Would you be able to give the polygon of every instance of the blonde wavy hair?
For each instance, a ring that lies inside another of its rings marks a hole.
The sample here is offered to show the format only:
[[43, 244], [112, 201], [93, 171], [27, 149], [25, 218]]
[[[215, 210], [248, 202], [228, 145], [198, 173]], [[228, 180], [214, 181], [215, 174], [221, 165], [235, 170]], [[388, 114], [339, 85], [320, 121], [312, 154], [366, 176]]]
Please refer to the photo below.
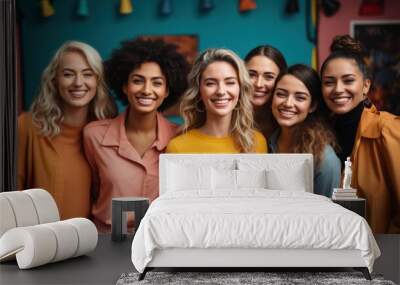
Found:
[[33, 122], [43, 136], [55, 137], [61, 132], [60, 126], [64, 118], [63, 112], [61, 107], [62, 101], [59, 95], [57, 87], [55, 83], [58, 69], [63, 55], [67, 52], [78, 52], [84, 56], [91, 68], [97, 77], [97, 88], [95, 97], [89, 104], [88, 121], [104, 119], [114, 117], [117, 112], [116, 106], [112, 99], [107, 92], [106, 84], [104, 80], [102, 59], [98, 52], [92, 47], [86, 43], [75, 41], [68, 41], [59, 48], [42, 74], [39, 94], [32, 103], [31, 108]]
[[198, 128], [204, 125], [206, 121], [206, 112], [204, 104], [201, 99], [200, 92], [200, 84], [202, 74], [209, 64], [216, 62], [226, 62], [233, 66], [237, 73], [240, 87], [239, 99], [236, 107], [234, 108], [231, 121], [231, 132], [235, 142], [243, 152], [250, 152], [254, 151], [255, 134], [254, 129], [252, 105], [250, 99], [253, 92], [253, 87], [247, 70], [243, 62], [233, 51], [226, 49], [208, 49], [197, 57], [191, 70], [188, 77], [189, 85], [181, 100], [180, 110], [184, 121], [181, 131], [186, 132], [192, 129]]

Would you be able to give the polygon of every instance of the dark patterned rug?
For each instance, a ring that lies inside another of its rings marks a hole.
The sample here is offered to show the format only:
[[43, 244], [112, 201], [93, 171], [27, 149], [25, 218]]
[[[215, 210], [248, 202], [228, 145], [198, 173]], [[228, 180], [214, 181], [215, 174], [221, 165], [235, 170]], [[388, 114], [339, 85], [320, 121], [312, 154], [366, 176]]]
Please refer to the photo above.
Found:
[[393, 281], [384, 280], [382, 276], [372, 274], [372, 281], [366, 280], [361, 272], [356, 272], [156, 272], [152, 271], [147, 273], [144, 280], [138, 281], [139, 273], [130, 273], [122, 274], [116, 285], [129, 285], [138, 284], [142, 285], [149, 284], [155, 284], [159, 285], [168, 284], [176, 285], [197, 284], [229, 285], [258, 284], [281, 284], [285, 285], [310, 284], [329, 284], [327, 285], [364, 284], [395, 285]]

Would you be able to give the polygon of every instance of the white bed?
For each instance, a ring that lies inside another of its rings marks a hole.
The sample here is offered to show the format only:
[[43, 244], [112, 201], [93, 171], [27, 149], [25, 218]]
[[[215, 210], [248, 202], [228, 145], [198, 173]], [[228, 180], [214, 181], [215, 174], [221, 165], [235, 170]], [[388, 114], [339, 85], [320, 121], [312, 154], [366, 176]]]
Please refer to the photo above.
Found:
[[366, 220], [358, 215], [332, 202], [328, 198], [313, 194], [313, 165], [312, 156], [308, 154], [268, 154], [262, 155], [250, 154], [228, 155], [178, 155], [166, 154], [160, 156], [160, 197], [151, 204], [135, 235], [132, 245], [132, 262], [143, 278], [147, 270], [156, 267], [336, 267], [349, 267], [360, 268], [368, 279], [372, 269], [374, 260], [381, 254]]

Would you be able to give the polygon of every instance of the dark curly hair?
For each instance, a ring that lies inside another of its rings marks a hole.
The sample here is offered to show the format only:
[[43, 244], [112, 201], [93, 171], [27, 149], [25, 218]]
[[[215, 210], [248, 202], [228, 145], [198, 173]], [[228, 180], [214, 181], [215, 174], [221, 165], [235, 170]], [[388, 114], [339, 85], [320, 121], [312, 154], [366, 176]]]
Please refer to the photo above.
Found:
[[129, 78], [129, 74], [144, 63], [149, 62], [156, 62], [160, 67], [162, 72], [165, 77], [169, 94], [165, 99], [159, 109], [162, 111], [178, 102], [179, 98], [187, 88], [187, 76], [190, 67], [184, 56], [177, 52], [177, 45], [166, 43], [161, 40], [149, 40], [137, 39], [135, 40], [125, 41], [121, 43], [121, 47], [113, 51], [110, 59], [105, 62], [105, 74], [108, 86], [113, 90], [116, 96], [124, 105], [128, 104], [127, 98], [122, 89], [124, 84], [126, 84]]
[[348, 35], [341, 35], [335, 37], [332, 42], [330, 48], [331, 53], [325, 60], [322, 65], [320, 71], [321, 77], [328, 63], [332, 60], [338, 58], [344, 58], [351, 59], [355, 61], [359, 69], [362, 73], [364, 78], [371, 79], [371, 75], [366, 64], [364, 60], [364, 53], [363, 48], [360, 42]]

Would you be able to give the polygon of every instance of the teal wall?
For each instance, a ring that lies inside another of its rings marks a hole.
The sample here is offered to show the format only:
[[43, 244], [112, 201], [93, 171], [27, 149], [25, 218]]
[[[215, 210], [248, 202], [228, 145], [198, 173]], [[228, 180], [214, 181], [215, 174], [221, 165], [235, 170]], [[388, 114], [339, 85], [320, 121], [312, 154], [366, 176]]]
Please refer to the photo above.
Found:
[[285, 16], [284, 11], [285, 0], [257, 0], [257, 9], [241, 15], [238, 10], [238, 0], [214, 0], [215, 6], [214, 10], [204, 14], [198, 11], [199, 0], [172, 0], [174, 10], [172, 15], [167, 17], [159, 17], [158, 12], [159, 0], [133, 0], [134, 12], [129, 15], [123, 16], [118, 13], [119, 0], [89, 0], [89, 18], [79, 18], [75, 16], [75, 10], [78, 0], [54, 0], [55, 15], [48, 18], [41, 17], [40, 12], [39, 0], [16, 0], [20, 13], [24, 91], [24, 109], [28, 108], [37, 92], [41, 73], [58, 47], [66, 40], [79, 40], [87, 42], [98, 50], [104, 59], [108, 58], [113, 48], [117, 47], [120, 41], [142, 35], [162, 35], [197, 34], [199, 38], [199, 50], [211, 47], [228, 47], [243, 56], [252, 48], [260, 44], [267, 43], [273, 45], [281, 50], [287, 58], [289, 64], [298, 63], [310, 64], [312, 45], [306, 38], [305, 15], [305, 0], [300, 0], [300, 12], [291, 16]]

